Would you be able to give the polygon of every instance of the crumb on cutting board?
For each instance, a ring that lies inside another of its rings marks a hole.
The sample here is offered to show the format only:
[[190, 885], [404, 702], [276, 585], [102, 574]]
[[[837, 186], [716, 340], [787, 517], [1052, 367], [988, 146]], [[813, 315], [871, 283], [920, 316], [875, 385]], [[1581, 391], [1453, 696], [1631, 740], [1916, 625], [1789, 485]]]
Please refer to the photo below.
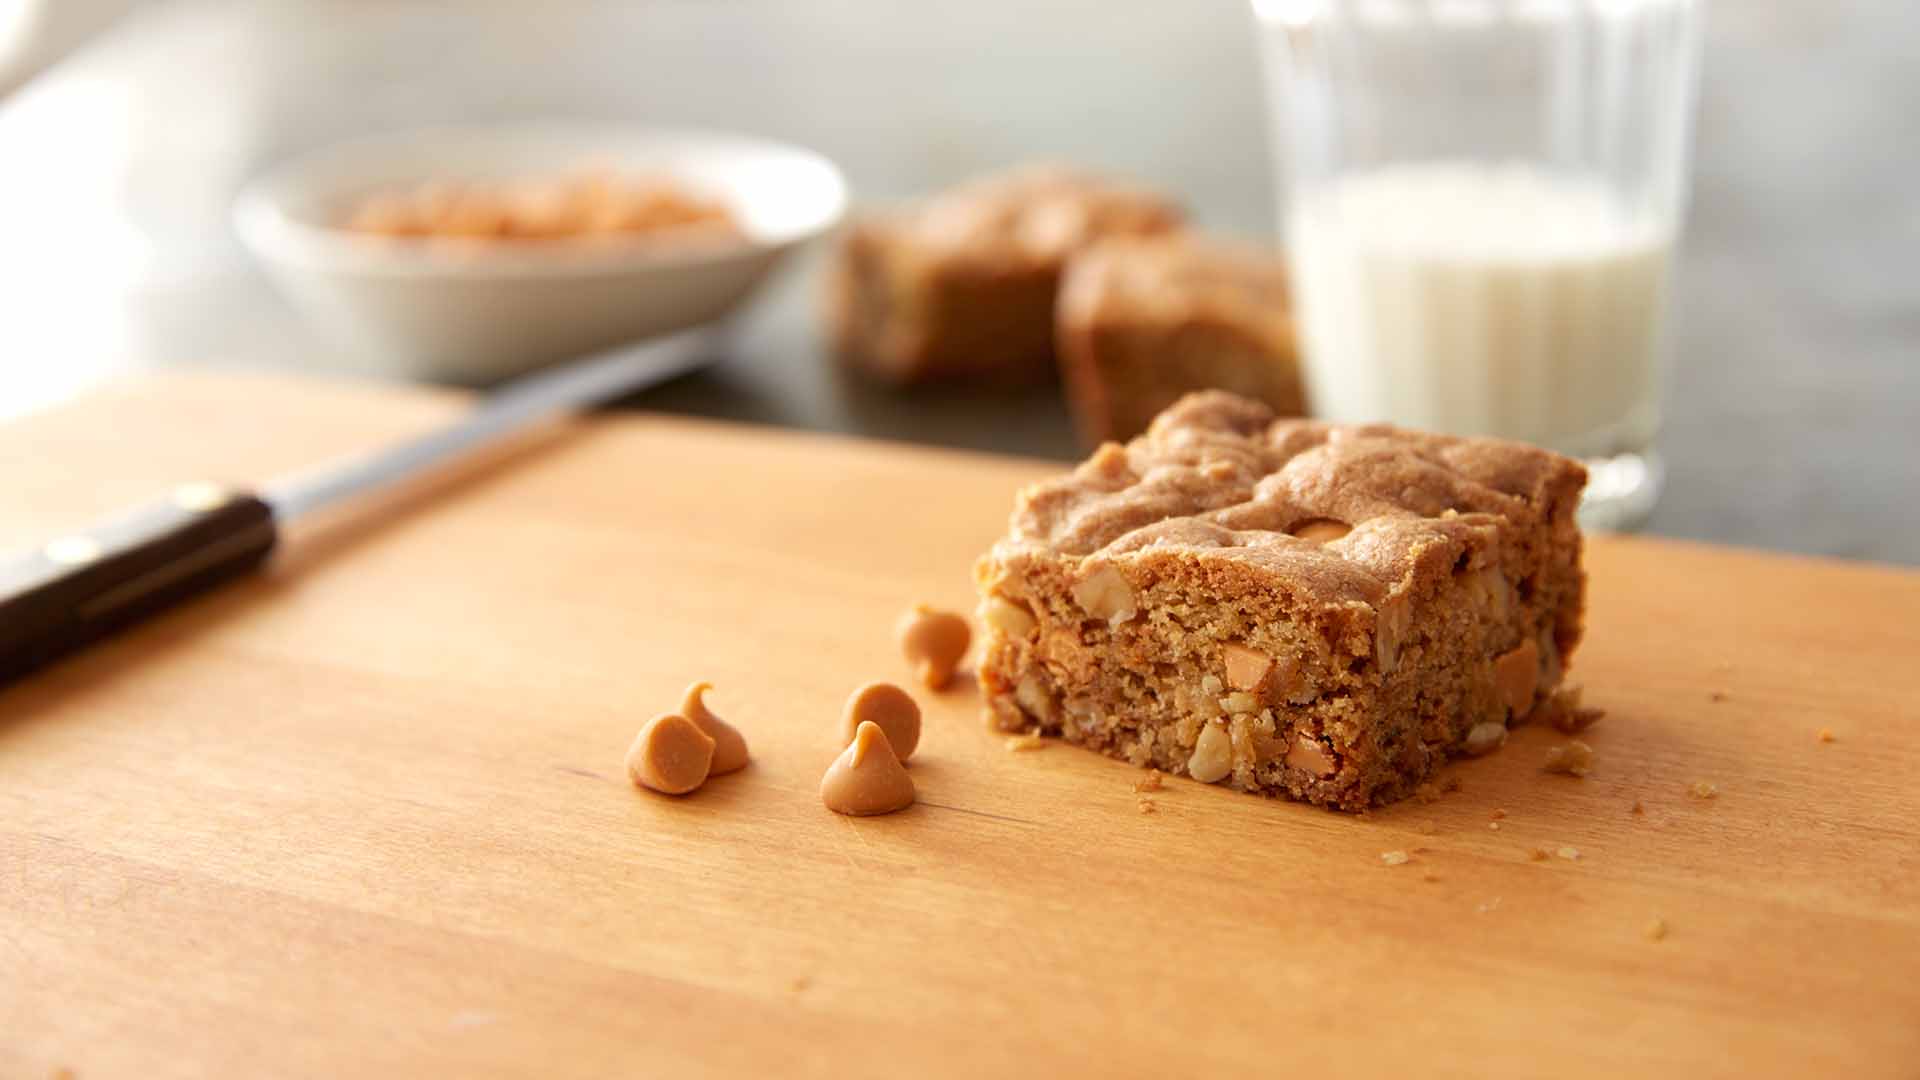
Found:
[[1596, 753], [1590, 745], [1580, 740], [1573, 740], [1566, 745], [1549, 748], [1544, 765], [1545, 771], [1585, 778], [1591, 771]]

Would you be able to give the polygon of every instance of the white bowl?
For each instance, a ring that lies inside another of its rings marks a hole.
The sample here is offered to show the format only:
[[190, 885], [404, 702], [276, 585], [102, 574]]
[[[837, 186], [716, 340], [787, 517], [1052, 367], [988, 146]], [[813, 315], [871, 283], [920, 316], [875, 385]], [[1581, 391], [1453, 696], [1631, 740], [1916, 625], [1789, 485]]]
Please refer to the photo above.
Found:
[[[539, 365], [714, 320], [739, 304], [789, 251], [836, 225], [847, 204], [846, 182], [832, 163], [815, 153], [780, 143], [735, 135], [608, 127], [430, 129], [370, 137], [335, 145], [278, 167], [246, 186], [232, 211], [238, 234], [296, 305], [347, 345], [341, 365], [384, 374], [472, 383], [496, 380]], [[747, 236], [739, 243], [693, 249], [633, 243], [464, 244], [400, 242], [348, 231], [338, 225], [349, 208], [369, 195], [437, 180], [557, 179], [587, 167], [670, 176], [729, 205]]]

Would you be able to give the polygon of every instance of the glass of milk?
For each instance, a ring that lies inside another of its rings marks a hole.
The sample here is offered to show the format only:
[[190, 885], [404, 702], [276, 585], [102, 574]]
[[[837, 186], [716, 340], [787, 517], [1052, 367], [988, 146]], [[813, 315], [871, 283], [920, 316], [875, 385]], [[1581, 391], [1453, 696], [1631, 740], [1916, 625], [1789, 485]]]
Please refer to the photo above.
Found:
[[1663, 470], [1655, 449], [1669, 336], [1669, 279], [1685, 198], [1699, 51], [1700, 0], [1253, 0], [1268, 77], [1282, 187], [1281, 210], [1311, 400], [1316, 415], [1343, 421], [1384, 420], [1422, 428], [1530, 441], [1585, 459], [1593, 474], [1581, 518], [1589, 527], [1628, 528], [1644, 519], [1658, 495]]

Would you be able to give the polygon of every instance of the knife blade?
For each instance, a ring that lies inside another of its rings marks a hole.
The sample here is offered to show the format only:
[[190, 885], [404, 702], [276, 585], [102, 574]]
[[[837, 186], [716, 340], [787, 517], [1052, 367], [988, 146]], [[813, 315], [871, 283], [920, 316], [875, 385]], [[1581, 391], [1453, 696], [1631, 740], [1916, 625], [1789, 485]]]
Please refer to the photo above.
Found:
[[713, 356], [711, 330], [696, 329], [583, 359], [509, 382], [452, 423], [383, 449], [271, 482], [256, 493], [203, 482], [183, 484], [158, 501], [0, 562], [0, 687], [58, 658], [261, 565], [295, 521], [398, 484], [551, 421], [646, 389], [706, 365]]

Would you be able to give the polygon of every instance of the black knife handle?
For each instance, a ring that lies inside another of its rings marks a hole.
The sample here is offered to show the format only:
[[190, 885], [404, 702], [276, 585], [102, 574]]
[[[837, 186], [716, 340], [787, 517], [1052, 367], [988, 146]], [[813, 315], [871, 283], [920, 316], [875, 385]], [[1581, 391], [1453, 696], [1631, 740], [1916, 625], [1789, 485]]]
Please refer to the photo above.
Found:
[[254, 495], [205, 484], [189, 484], [176, 489], [168, 498], [86, 531], [58, 538], [29, 553], [0, 561], [0, 686], [65, 654], [259, 565], [277, 543], [277, 528], [271, 507]]

